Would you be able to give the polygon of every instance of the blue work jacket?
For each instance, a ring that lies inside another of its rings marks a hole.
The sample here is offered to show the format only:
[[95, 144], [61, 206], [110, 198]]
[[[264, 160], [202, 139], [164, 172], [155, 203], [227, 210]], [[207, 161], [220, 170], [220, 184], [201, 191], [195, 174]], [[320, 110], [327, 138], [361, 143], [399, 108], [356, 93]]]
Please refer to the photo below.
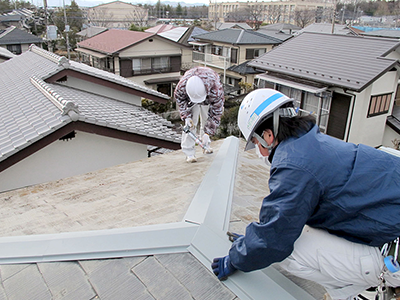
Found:
[[294, 243], [299, 236], [305, 224], [315, 228], [324, 229], [333, 234], [354, 242], [375, 246], [380, 246], [400, 236], [400, 158], [368, 146], [347, 143], [319, 132], [318, 126], [314, 125], [308, 132], [297, 138], [290, 138], [282, 142], [277, 146], [272, 160], [269, 183], [270, 193], [263, 201], [258, 222], [253, 222], [247, 226], [245, 236], [234, 242], [229, 252], [232, 264], [239, 270], [248, 271], [264, 268], [275, 262], [281, 261], [292, 253]]

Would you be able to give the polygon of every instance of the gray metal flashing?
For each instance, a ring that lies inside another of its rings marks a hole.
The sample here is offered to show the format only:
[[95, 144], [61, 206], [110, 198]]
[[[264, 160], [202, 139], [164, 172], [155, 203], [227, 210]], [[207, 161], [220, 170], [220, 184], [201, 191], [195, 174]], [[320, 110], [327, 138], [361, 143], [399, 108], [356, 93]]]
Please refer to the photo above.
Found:
[[[120, 229], [53, 234], [9, 237], [0, 238], [0, 264], [25, 263], [120, 257], [186, 252], [192, 253], [203, 265], [209, 269], [213, 258], [227, 255], [231, 244], [226, 236], [229, 220], [239, 145], [239, 140], [234, 137], [228, 137], [224, 142], [213, 161], [203, 180], [182, 222]], [[247, 273], [238, 271], [227, 279], [224, 284], [242, 300], [251, 299], [261, 299], [300, 300], [310, 300], [315, 299], [285, 277], [270, 268]]]

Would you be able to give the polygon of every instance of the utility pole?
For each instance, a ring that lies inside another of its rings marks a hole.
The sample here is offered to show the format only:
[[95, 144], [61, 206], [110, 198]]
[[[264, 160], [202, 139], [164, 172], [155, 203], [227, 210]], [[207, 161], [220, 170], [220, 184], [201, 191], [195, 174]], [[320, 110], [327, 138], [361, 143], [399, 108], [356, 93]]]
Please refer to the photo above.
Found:
[[70, 56], [69, 41], [69, 35], [68, 37], [69, 31], [69, 25], [67, 25], [67, 19], [65, 5], [65, 0], [63, 0], [64, 12], [65, 25], [65, 29], [64, 31], [66, 34], [66, 43], [68, 59], [70, 60]]

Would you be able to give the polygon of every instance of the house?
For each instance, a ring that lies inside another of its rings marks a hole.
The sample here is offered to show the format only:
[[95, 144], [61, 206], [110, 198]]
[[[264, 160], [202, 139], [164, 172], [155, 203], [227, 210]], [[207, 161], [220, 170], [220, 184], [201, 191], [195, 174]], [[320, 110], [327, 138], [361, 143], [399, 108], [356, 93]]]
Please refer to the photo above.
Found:
[[184, 46], [176, 42], [153, 33], [114, 29], [110, 29], [91, 38], [77, 44], [76, 50], [80, 55], [80, 61], [95, 67], [117, 74], [135, 82], [166, 94], [172, 97], [173, 89], [173, 85], [179, 81], [180, 77], [180, 71], [184, 53], [182, 49]]
[[207, 33], [209, 32], [199, 27], [194, 26], [186, 27], [182, 26], [168, 30], [156, 34], [158, 35], [176, 42], [186, 47], [182, 47], [182, 55], [181, 68], [182, 72], [188, 70], [196, 65], [192, 60], [192, 45], [190, 45], [190, 42], [195, 41], [194, 36], [201, 34]]
[[[258, 219], [259, 207], [268, 190], [265, 184], [269, 177], [268, 169], [252, 150], [244, 152], [245, 140], [230, 137], [224, 140], [213, 141], [212, 146], [215, 150], [214, 154], [200, 156], [198, 164], [186, 164], [181, 150], [171, 153], [45, 184], [25, 188], [0, 194], [3, 204], [0, 208], [3, 223], [0, 240], [0, 294], [3, 298], [48, 300], [57, 298], [72, 299], [182, 299], [255, 300], [262, 299], [285, 300], [321, 300], [325, 290], [318, 285], [281, 273], [278, 265], [273, 265], [265, 269], [247, 273], [238, 271], [222, 283], [210, 270], [212, 258], [226, 255], [231, 244], [226, 234], [227, 230], [243, 234], [247, 224]], [[258, 177], [254, 179], [255, 169]]]
[[364, 32], [361, 30], [346, 24], [343, 25], [341, 24], [323, 23], [313, 23], [300, 30], [298, 30], [294, 35], [298, 35], [304, 32], [321, 33], [333, 34], [348, 35], [357, 36]]
[[137, 84], [120, 76], [69, 60], [32, 45], [26, 52], [0, 64], [0, 99], [2, 104], [0, 110], [0, 192], [21, 187], [76, 175], [148, 157], [147, 145], [176, 150], [180, 148], [180, 135], [174, 130], [170, 122], [141, 107], [141, 99], [145, 98], [165, 104], [169, 100], [168, 96]]
[[277, 24], [273, 24], [262, 26], [257, 30], [257, 32], [273, 37], [277, 38], [283, 41], [284, 41], [292, 37], [294, 33], [295, 33], [300, 30], [301, 30], [301, 27], [290, 24], [280, 23], [275, 23]]
[[94, 26], [105, 27], [109, 29], [115, 28], [122, 29], [128, 29], [133, 24], [137, 26], [146, 26], [148, 21], [148, 10], [141, 7], [124, 2], [120, 1], [115, 1], [103, 4], [88, 8], [87, 15], [89, 24]]
[[252, 28], [251, 26], [244, 22], [217, 22], [216, 25], [216, 30], [231, 29], [238, 29], [251, 30]]
[[375, 147], [382, 145], [391, 146], [391, 141], [384, 135], [389, 129], [386, 123], [392, 113], [399, 82], [399, 76], [400, 40], [363, 37], [346, 35], [319, 34], [306, 32], [287, 41], [271, 51], [251, 61], [248, 65], [266, 73], [257, 75], [259, 81], [258, 87], [269, 87], [277, 89], [296, 100], [299, 107], [307, 113], [315, 114], [320, 130], [325, 133], [352, 143], [361, 143]]
[[108, 30], [107, 28], [103, 27], [94, 26], [90, 26], [77, 33], [78, 41], [82, 41], [92, 37], [105, 31]]
[[244, 73], [246, 74], [236, 72], [234, 67], [256, 58], [269, 51], [275, 46], [280, 44], [282, 40], [249, 30], [229, 29], [224, 29], [194, 36], [194, 41], [189, 42], [193, 47], [193, 61], [199, 65], [205, 65], [217, 71], [221, 76], [221, 82], [228, 86], [233, 87], [236, 93], [240, 90], [239, 82], [248, 83], [252, 85], [254, 81], [254, 74]]
[[6, 29], [0, 30], [0, 47], [5, 48], [15, 54], [20, 54], [28, 49], [31, 44], [34, 44], [38, 46], [41, 46], [43, 42], [43, 39], [34, 35], [17, 28], [15, 26], [11, 26]]

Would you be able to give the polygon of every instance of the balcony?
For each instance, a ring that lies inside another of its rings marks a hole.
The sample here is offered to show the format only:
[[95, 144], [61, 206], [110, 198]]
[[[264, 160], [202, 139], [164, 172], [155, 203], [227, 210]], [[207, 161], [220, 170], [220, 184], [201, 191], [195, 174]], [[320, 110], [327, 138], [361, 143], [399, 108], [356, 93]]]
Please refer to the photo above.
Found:
[[230, 58], [228, 57], [221, 56], [208, 53], [205, 53], [194, 51], [192, 53], [192, 61], [198, 63], [203, 64], [217, 68], [219, 68], [225, 70], [231, 66]]

